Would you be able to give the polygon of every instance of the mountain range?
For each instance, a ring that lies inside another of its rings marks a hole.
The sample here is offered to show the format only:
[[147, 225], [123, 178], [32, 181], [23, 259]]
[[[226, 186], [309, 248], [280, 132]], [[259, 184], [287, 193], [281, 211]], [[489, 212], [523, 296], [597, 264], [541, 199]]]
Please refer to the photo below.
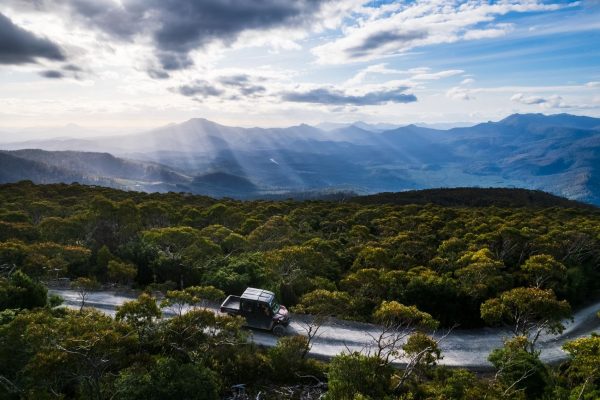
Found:
[[62, 138], [0, 144], [0, 183], [26, 179], [36, 182], [74, 182], [110, 186], [124, 189], [150, 191], [184, 191], [220, 197], [253, 198], [285, 195], [289, 193], [331, 193], [337, 191], [364, 194], [444, 187], [519, 187], [546, 191], [561, 196], [600, 205], [600, 119], [571, 115], [513, 114], [502, 120], [441, 130], [417, 125], [394, 127], [361, 123], [315, 127], [303, 124], [286, 128], [246, 128], [226, 126], [200, 118], [141, 133], [116, 136], [79, 139]]

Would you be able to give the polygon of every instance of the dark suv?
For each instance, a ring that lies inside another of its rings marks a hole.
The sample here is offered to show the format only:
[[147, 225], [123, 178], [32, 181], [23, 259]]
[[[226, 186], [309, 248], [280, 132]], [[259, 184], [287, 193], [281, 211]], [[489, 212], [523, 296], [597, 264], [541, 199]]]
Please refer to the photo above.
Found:
[[279, 336], [284, 334], [290, 320], [288, 309], [276, 301], [274, 293], [266, 290], [253, 288], [247, 288], [241, 296], [229, 295], [221, 305], [220, 311], [234, 316], [238, 315], [246, 318], [246, 326], [253, 328], [268, 330]]

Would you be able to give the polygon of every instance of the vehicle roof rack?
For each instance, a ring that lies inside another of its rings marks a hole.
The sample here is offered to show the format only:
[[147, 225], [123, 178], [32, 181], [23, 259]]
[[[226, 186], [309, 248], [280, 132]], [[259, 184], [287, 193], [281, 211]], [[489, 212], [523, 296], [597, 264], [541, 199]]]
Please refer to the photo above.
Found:
[[241, 297], [243, 299], [258, 301], [269, 303], [273, 300], [275, 296], [273, 292], [261, 289], [253, 288], [247, 288], [244, 292]]

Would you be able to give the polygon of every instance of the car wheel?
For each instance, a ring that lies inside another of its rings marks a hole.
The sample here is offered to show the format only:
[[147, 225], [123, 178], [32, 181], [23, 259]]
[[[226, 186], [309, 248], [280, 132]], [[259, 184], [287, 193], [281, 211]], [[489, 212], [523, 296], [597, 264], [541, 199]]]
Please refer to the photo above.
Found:
[[275, 325], [272, 330], [273, 334], [279, 337], [284, 336], [285, 332], [285, 328], [284, 327], [280, 325]]

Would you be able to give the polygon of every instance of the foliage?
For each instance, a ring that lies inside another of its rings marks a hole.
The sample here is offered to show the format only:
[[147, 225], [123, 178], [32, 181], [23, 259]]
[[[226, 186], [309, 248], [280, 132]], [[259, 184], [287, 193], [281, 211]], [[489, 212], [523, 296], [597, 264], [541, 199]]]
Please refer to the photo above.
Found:
[[581, 338], [568, 342], [563, 346], [564, 350], [568, 353], [570, 358], [567, 365], [566, 377], [570, 391], [571, 398], [598, 398], [600, 394], [600, 336], [594, 335], [590, 337]]
[[[452, 198], [436, 199], [436, 192], [381, 195], [349, 202], [237, 201], [174, 193], [150, 194], [76, 185], [35, 185], [26, 182], [1, 186], [0, 200], [0, 398], [66, 398], [227, 398], [230, 386], [244, 382], [255, 397], [268, 386], [278, 388], [309, 381], [316, 386], [327, 381], [329, 399], [425, 399], [574, 398], [599, 398], [598, 337], [582, 338], [563, 345], [570, 358], [560, 368], [543, 367], [533, 345], [540, 331], [560, 332], [571, 308], [595, 296], [600, 288], [600, 211], [573, 203], [523, 198], [510, 200], [510, 191], [489, 190], [483, 199], [467, 198], [473, 193], [466, 189], [452, 191]], [[335, 356], [327, 366], [310, 359], [304, 336], [283, 337], [269, 351], [250, 344], [241, 319], [217, 315], [202, 308], [228, 294], [240, 294], [248, 285], [274, 290], [279, 300], [299, 312], [311, 313], [318, 322], [333, 317], [380, 323], [386, 334], [380, 356], [354, 353]], [[489, 355], [497, 373], [492, 377], [480, 377], [463, 370], [449, 370], [436, 364], [442, 355], [436, 341], [424, 333], [459, 323], [462, 329], [496, 323], [510, 326], [517, 337]], [[164, 307], [174, 311], [165, 319], [156, 299], [147, 293], [119, 307], [114, 319], [83, 307], [90, 291], [107, 282], [164, 289]], [[80, 294], [81, 312], [59, 308], [39, 280], [52, 281], [68, 277]], [[393, 370], [384, 354], [388, 349], [408, 363], [403, 369]], [[280, 398], [284, 390], [275, 391], [260, 398]]]
[[248, 286], [261, 287], [275, 291], [280, 301], [300, 311], [316, 310], [318, 297], [332, 301], [330, 314], [365, 321], [372, 321], [373, 313], [385, 300], [415, 306], [448, 327], [458, 324], [463, 328], [483, 326], [479, 308], [483, 303], [517, 287], [529, 285], [542, 289], [554, 289], [558, 299], [577, 306], [600, 290], [600, 271], [596, 266], [600, 258], [600, 211], [574, 203], [522, 198], [509, 202], [510, 195], [521, 196], [517, 191], [487, 190], [484, 203], [469, 198], [469, 189], [454, 189], [451, 201], [435, 199], [436, 191], [367, 197], [350, 202], [320, 201], [238, 201], [180, 194], [148, 194], [77, 185], [36, 185], [25, 183], [2, 185], [0, 193], [0, 268], [17, 268], [37, 279], [50, 279], [88, 277], [103, 283], [117, 283], [136, 286], [174, 284], [179, 291], [191, 286], [212, 286], [229, 294], [239, 294]]
[[481, 305], [481, 314], [483, 319], [490, 323], [503, 323], [509, 326], [515, 335], [526, 337], [530, 342], [531, 349], [543, 331], [550, 333], [560, 333], [564, 330], [563, 319], [570, 317], [571, 309], [566, 300], [559, 301], [551, 289], [546, 290], [535, 288], [516, 288], [500, 294], [500, 297], [488, 300]]
[[219, 390], [217, 377], [211, 370], [203, 366], [190, 363], [181, 363], [171, 358], [157, 357], [151, 365], [141, 366], [137, 365], [121, 371], [115, 383], [115, 399], [130, 400], [160, 400], [168, 398], [175, 398], [195, 400], [217, 400]]
[[364, 399], [384, 399], [389, 392], [390, 379], [392, 371], [391, 366], [382, 366], [378, 357], [371, 357], [362, 355], [358, 353], [338, 355], [331, 360], [329, 367], [329, 386], [326, 399], [331, 400], [338, 400], [355, 399], [357, 395]]
[[0, 276], [0, 311], [7, 309], [29, 309], [46, 306], [47, 301], [47, 290], [44, 285], [35, 281], [24, 273], [18, 270], [6, 278]]
[[391, 325], [405, 327], [414, 327], [418, 329], [428, 330], [432, 330], [437, 328], [439, 324], [430, 314], [420, 311], [416, 306], [406, 306], [397, 302], [393, 301], [388, 302], [384, 300], [375, 312], [374, 317], [375, 321], [385, 326]]
[[500, 385], [500, 389], [505, 397], [517, 397], [522, 391], [527, 399], [534, 399], [541, 398], [549, 385], [549, 375], [547, 370], [540, 360], [538, 352], [529, 352], [529, 346], [528, 339], [522, 336], [518, 336], [506, 341], [503, 348], [497, 349], [492, 352], [489, 357], [489, 361], [493, 364], [497, 371], [496, 378]]
[[136, 330], [140, 338], [145, 338], [153, 329], [154, 325], [153, 323], [156, 319], [161, 318], [162, 314], [154, 298], [145, 293], [139, 296], [137, 300], [130, 301], [126, 302], [122, 305], [117, 307], [117, 311], [115, 317], [117, 321], [123, 321]]
[[555, 260], [553, 256], [541, 254], [532, 256], [520, 267], [526, 274], [530, 284], [538, 288], [551, 288], [555, 290], [560, 289], [562, 285], [566, 282], [567, 276], [567, 269], [563, 264]]

